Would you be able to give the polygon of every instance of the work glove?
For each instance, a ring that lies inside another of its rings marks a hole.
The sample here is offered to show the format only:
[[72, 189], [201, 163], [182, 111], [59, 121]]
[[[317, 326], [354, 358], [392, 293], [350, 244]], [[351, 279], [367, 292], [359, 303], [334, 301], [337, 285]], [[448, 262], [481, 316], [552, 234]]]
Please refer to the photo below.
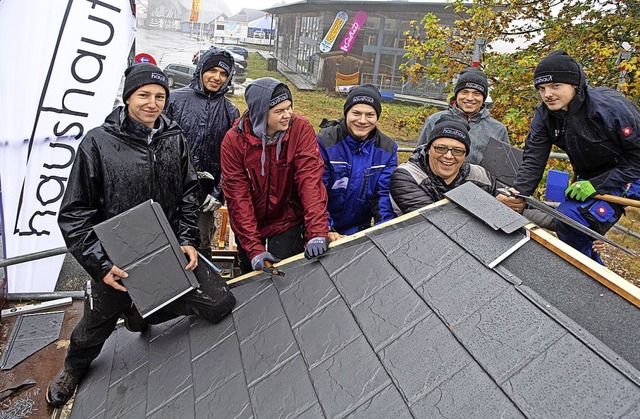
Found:
[[580, 201], [585, 201], [596, 194], [597, 192], [589, 180], [582, 180], [573, 183], [566, 189], [565, 194], [568, 198], [574, 199]]
[[222, 206], [222, 203], [212, 196], [213, 195], [208, 194], [207, 195], [203, 203], [200, 207], [200, 209], [204, 212], [210, 212], [215, 211]]
[[305, 250], [305, 258], [310, 259], [320, 256], [326, 252], [327, 252], [329, 242], [328, 238], [322, 237], [314, 237], [308, 241]]
[[281, 262], [279, 261], [281, 260], [275, 257], [269, 252], [263, 252], [254, 257], [251, 261], [252, 266], [254, 270], [259, 270], [259, 271], [263, 270], [266, 266], [266, 261], [273, 263]]

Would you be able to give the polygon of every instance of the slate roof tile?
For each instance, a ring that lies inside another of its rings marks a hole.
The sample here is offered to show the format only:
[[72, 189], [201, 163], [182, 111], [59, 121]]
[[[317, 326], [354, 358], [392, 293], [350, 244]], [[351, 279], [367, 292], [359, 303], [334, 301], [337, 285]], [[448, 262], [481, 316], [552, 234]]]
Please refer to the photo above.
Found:
[[352, 412], [345, 417], [349, 419], [387, 418], [401, 419], [404, 418], [410, 418], [411, 414], [405, 402], [395, 386], [391, 384], [375, 395]]
[[190, 419], [195, 418], [194, 405], [193, 388], [190, 386], [178, 394], [167, 403], [162, 405], [159, 409], [149, 412], [146, 417], [150, 419], [162, 419], [171, 418]]
[[285, 315], [276, 289], [273, 285], [264, 289], [256, 298], [252, 300], [252, 304], [244, 305], [233, 311], [233, 316], [238, 338], [241, 342], [250, 338], [266, 328]]
[[429, 316], [383, 349], [377, 353], [386, 369], [405, 399], [412, 405], [449, 379], [473, 360], [463, 347], [451, 334], [437, 316]]
[[424, 397], [411, 406], [414, 417], [421, 418], [460, 418], [464, 417], [487, 418], [517, 418], [524, 417], [523, 413], [519, 411], [517, 407], [476, 363], [468, 363], [463, 368]]
[[209, 322], [204, 319], [190, 315], [189, 319], [191, 323], [188, 336], [191, 350], [192, 362], [222, 342], [231, 335], [235, 333], [235, 327], [233, 321], [233, 316], [228, 316], [213, 327]]
[[221, 343], [192, 363], [192, 368], [194, 388], [194, 394], [197, 399], [219, 387], [239, 374], [243, 374], [243, 370], [239, 348], [239, 344], [235, 334], [230, 336]]
[[[178, 397], [184, 397], [182, 394], [193, 387], [191, 359], [188, 348], [174, 355], [156, 369], [149, 372], [146, 402], [147, 413], [152, 413], [157, 410], [166, 410], [167, 406], [172, 404], [174, 399]], [[193, 412], [193, 395], [191, 398], [191, 409]]]
[[149, 353], [149, 343], [147, 339], [132, 339], [132, 333], [127, 330], [123, 327], [118, 327], [112, 336], [115, 340], [115, 349], [110, 382], [110, 386], [124, 378], [138, 368], [143, 364], [147, 364]]
[[[111, 384], [108, 393], [106, 411], [106, 417], [110, 418], [117, 417], [143, 417], [146, 413], [146, 403], [148, 380], [149, 374], [148, 363], [145, 362], [116, 382]], [[114, 359], [114, 371], [119, 367], [118, 363]], [[142, 416], [136, 416], [136, 412], [142, 412]]]
[[186, 317], [182, 317], [180, 321], [167, 328], [152, 341], [149, 344], [149, 351], [148, 355], [149, 363], [149, 368], [151, 373], [164, 366], [173, 358], [187, 351], [190, 355], [189, 328], [190, 320]]
[[237, 374], [217, 388], [201, 397], [196, 399], [195, 406], [195, 414], [197, 419], [224, 418], [249, 419], [254, 417], [248, 393], [246, 381], [243, 374]]
[[361, 336], [310, 371], [311, 377], [321, 405], [327, 417], [342, 417], [351, 412], [388, 386], [391, 382], [390, 378], [365, 338]]
[[297, 356], [248, 389], [256, 418], [296, 417], [299, 413], [305, 412], [317, 403], [317, 398], [306, 367], [301, 356]]

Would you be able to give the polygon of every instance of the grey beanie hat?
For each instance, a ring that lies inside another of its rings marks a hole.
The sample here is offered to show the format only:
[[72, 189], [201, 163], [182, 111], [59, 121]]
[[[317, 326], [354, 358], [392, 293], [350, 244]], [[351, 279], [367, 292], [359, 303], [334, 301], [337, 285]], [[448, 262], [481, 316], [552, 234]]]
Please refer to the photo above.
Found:
[[474, 89], [480, 92], [486, 101], [488, 90], [488, 83], [487, 76], [480, 69], [472, 67], [462, 70], [458, 78], [454, 91], [454, 97], [463, 89]]
[[469, 155], [471, 140], [469, 134], [470, 127], [467, 121], [463, 118], [454, 114], [443, 114], [436, 122], [428, 138], [426, 145], [427, 150], [436, 139], [444, 137], [455, 139], [463, 143], [466, 148], [466, 155]]
[[556, 50], [540, 61], [536, 67], [534, 73], [534, 85], [537, 89], [539, 85], [546, 83], [564, 83], [579, 86], [581, 81], [581, 71], [580, 66], [576, 60], [563, 50]]
[[167, 76], [164, 73], [159, 67], [149, 63], [139, 63], [131, 66], [125, 70], [125, 79], [122, 97], [124, 102], [138, 89], [143, 86], [149, 84], [157, 84], [163, 87], [166, 92], [166, 102], [169, 98], [169, 89]]

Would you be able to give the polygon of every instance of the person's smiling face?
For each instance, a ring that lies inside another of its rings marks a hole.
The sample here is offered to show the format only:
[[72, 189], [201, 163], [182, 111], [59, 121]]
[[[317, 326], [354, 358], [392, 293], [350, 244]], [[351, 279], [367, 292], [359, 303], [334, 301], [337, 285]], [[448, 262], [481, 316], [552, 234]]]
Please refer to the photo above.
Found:
[[567, 111], [570, 103], [575, 96], [577, 87], [573, 85], [565, 83], [545, 83], [538, 86], [538, 91], [543, 102], [551, 111], [563, 110]]
[[[459, 172], [461, 167], [465, 160], [466, 156], [466, 148], [465, 144], [458, 140], [446, 137], [442, 137], [433, 141], [429, 147], [428, 154], [429, 158], [428, 160], [431, 171], [443, 180], [447, 185], [452, 183], [455, 179]], [[446, 148], [443, 154], [436, 153], [437, 148]], [[454, 156], [453, 153], [459, 154], [462, 152], [461, 156]]]
[[157, 118], [163, 110], [166, 102], [166, 91], [163, 86], [156, 84], [148, 84], [142, 86], [135, 91], [131, 95], [126, 101], [128, 115], [132, 118], [140, 122], [153, 129]]

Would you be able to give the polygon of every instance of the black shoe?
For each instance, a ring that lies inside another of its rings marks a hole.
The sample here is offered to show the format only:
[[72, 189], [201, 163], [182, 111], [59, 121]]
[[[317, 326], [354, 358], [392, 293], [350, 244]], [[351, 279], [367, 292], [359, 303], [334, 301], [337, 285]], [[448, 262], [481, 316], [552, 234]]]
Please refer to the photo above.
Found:
[[49, 405], [55, 408], [60, 407], [67, 403], [74, 393], [83, 375], [74, 375], [62, 369], [54, 378], [49, 385], [46, 394], [46, 400]]
[[132, 306], [131, 308], [121, 314], [124, 319], [125, 328], [131, 332], [143, 332], [150, 326], [142, 317], [135, 306]]

